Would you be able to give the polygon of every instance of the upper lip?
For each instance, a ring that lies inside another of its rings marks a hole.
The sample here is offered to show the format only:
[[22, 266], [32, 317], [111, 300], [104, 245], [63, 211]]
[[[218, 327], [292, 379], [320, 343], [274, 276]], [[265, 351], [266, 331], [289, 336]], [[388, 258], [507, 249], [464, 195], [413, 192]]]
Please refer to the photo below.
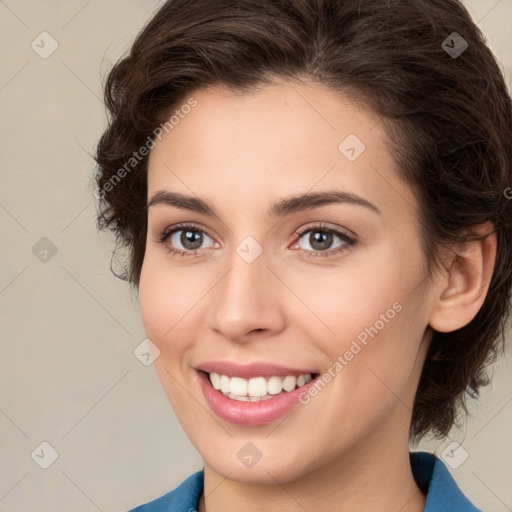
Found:
[[228, 361], [210, 361], [198, 365], [195, 369], [210, 373], [214, 372], [218, 374], [236, 377], [249, 378], [260, 376], [285, 376], [292, 375], [297, 377], [300, 375], [318, 373], [310, 369], [301, 369], [283, 366], [265, 362], [255, 362], [243, 365]]

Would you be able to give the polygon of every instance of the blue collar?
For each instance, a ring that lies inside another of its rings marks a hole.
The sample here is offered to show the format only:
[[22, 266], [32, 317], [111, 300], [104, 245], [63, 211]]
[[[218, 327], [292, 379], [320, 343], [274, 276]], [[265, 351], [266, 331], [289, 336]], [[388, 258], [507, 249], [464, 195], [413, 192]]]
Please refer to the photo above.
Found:
[[[462, 493], [446, 467], [436, 456], [425, 452], [410, 452], [410, 458], [413, 475], [418, 485], [427, 496], [424, 512], [480, 512]], [[204, 478], [204, 469], [191, 475], [173, 490], [157, 499], [133, 509], [128, 512], [190, 512], [190, 510], [198, 510], [198, 502], [203, 490]]]
[[413, 475], [418, 485], [427, 496], [424, 512], [482, 512], [470, 502], [461, 491], [445, 465], [437, 457], [432, 454], [424, 452], [410, 452], [410, 459]]

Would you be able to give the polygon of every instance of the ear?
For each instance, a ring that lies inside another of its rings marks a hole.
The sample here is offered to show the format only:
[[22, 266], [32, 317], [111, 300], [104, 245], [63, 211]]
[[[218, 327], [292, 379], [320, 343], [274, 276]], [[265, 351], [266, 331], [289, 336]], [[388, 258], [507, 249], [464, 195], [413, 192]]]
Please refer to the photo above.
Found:
[[437, 282], [434, 288], [435, 295], [429, 323], [432, 328], [440, 332], [451, 332], [463, 327], [469, 323], [476, 315], [485, 300], [493, 272], [496, 257], [497, 245], [497, 239], [494, 226], [491, 222], [485, 222], [471, 233], [483, 239], [468, 242], [464, 247], [460, 246], [453, 248], [451, 256], [445, 259], [446, 274], [437, 277]]

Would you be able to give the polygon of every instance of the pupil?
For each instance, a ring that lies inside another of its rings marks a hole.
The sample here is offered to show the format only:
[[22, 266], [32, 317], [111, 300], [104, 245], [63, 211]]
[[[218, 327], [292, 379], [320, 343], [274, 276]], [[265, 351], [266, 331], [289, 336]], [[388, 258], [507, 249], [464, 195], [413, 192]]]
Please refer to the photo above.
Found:
[[187, 230], [189, 231], [183, 231], [180, 241], [186, 249], [193, 250], [199, 248], [202, 244], [202, 234], [195, 231]]
[[332, 233], [313, 232], [310, 236], [310, 243], [312, 247], [316, 250], [328, 249], [332, 242]]

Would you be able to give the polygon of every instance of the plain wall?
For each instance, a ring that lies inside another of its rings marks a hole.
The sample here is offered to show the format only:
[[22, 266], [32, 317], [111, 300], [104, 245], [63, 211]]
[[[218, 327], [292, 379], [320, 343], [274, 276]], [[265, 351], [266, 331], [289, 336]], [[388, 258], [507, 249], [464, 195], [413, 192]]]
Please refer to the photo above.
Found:
[[[145, 367], [132, 352], [145, 337], [135, 295], [109, 271], [113, 238], [96, 232], [91, 179], [95, 163], [91, 157], [106, 122], [102, 98], [102, 82], [113, 63], [128, 49], [136, 34], [162, 2], [137, 0], [65, 1], [6, 0], [0, 3], [0, 101], [1, 117], [0, 156], [0, 226], [1, 242], [0, 291], [0, 512], [84, 512], [124, 510], [165, 493], [203, 465], [178, 423], [152, 367]], [[475, 504], [488, 512], [512, 511], [512, 364], [510, 355], [496, 366], [493, 386], [485, 390], [480, 401], [471, 403], [472, 416], [463, 431], [454, 431], [446, 441], [421, 445], [441, 455], [451, 442], [459, 442], [468, 453], [467, 461], [451, 471], [462, 489]], [[512, 48], [509, 35], [512, 24], [512, 0], [468, 0], [464, 3], [488, 38], [489, 45], [505, 69], [509, 85], [512, 77]], [[40, 53], [51, 49], [51, 40], [39, 34], [45, 30], [58, 42], [58, 49], [45, 60], [30, 46], [35, 39]], [[46, 470], [39, 466], [51, 457], [51, 448], [39, 445], [46, 440], [58, 453], [58, 458]]]

